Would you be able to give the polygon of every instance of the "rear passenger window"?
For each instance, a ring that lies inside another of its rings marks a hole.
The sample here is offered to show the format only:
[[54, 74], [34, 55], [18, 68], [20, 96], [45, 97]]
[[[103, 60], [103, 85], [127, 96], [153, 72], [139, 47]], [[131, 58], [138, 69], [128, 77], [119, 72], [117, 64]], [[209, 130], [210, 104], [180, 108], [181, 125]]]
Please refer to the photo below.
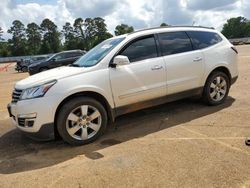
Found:
[[121, 52], [120, 55], [122, 55], [127, 56], [130, 61], [131, 62], [140, 61], [145, 59], [154, 58], [158, 56], [157, 53], [156, 45], [154, 37], [150, 37], [146, 38], [140, 39], [132, 43]]
[[162, 52], [164, 56], [167, 55], [169, 55], [181, 53], [185, 52], [192, 51], [192, 45], [190, 40], [185, 32], [170, 32], [166, 33], [162, 33], [158, 34], [160, 42]]
[[188, 31], [187, 33], [190, 37], [194, 46], [195, 49], [202, 49], [216, 44], [223, 40], [222, 39], [217, 33], [211, 32], [195, 31]]

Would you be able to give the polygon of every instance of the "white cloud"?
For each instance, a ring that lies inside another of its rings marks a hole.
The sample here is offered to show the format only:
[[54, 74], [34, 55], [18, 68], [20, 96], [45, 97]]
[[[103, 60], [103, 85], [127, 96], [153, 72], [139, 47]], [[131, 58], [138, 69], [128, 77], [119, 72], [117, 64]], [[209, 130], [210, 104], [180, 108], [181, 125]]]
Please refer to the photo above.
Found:
[[73, 23], [74, 19], [78, 17], [86, 18], [87, 17], [104, 17], [109, 30], [113, 33], [115, 26], [121, 23], [132, 25], [137, 29], [141, 28], [158, 26], [163, 22], [173, 25], [191, 25], [195, 21], [196, 25], [208, 26], [220, 29], [225, 21], [231, 17], [244, 16], [250, 19], [250, 4], [249, 0], [197, 0], [145, 0], [74, 0], [60, 0], [44, 1], [43, 3], [39, 3], [29, 0], [27, 4], [25, 0], [20, 1], [10, 0], [1, 0], [0, 5], [1, 9], [0, 14], [0, 25], [5, 31], [10, 27], [13, 20], [18, 19], [22, 21], [25, 24], [33, 22], [40, 24], [43, 19], [48, 18], [55, 22], [59, 27], [60, 30], [66, 21]]
[[209, 10], [217, 8], [226, 7], [229, 5], [231, 5], [237, 2], [239, 0], [188, 0], [187, 6], [189, 6], [187, 7], [193, 10]]

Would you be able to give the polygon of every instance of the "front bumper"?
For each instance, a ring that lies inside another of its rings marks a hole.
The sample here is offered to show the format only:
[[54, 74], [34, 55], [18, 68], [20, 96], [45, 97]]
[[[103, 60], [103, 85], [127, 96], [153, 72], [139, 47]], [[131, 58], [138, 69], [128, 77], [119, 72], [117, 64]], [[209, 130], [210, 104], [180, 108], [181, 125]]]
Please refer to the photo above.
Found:
[[19, 101], [16, 103], [12, 103], [8, 104], [7, 108], [8, 108], [9, 115], [11, 118], [13, 126], [14, 125], [23, 132], [30, 137], [36, 138], [38, 140], [50, 140], [55, 138], [54, 133], [54, 124], [53, 107], [46, 103], [44, 99], [43, 98], [35, 99]]
[[238, 76], [237, 76], [231, 79], [231, 85], [235, 84], [236, 80], [237, 82]]

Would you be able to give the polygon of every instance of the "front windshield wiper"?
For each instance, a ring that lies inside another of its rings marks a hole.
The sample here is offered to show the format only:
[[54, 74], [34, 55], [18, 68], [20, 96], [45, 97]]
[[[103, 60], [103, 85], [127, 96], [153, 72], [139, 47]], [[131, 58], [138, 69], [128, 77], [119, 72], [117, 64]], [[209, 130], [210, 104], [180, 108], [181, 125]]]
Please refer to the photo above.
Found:
[[80, 67], [80, 65], [76, 64], [72, 64], [68, 66], [72, 67]]

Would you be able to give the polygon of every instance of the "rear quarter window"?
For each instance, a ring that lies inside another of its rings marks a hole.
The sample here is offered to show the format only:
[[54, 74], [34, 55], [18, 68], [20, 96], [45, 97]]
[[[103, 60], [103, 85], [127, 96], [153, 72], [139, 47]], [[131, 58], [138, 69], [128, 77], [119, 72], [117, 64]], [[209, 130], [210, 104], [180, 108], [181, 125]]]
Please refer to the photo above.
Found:
[[209, 47], [218, 43], [222, 41], [222, 39], [218, 34], [213, 32], [195, 31], [190, 31], [186, 32], [189, 36], [190, 37], [194, 47], [194, 49], [203, 49]]

